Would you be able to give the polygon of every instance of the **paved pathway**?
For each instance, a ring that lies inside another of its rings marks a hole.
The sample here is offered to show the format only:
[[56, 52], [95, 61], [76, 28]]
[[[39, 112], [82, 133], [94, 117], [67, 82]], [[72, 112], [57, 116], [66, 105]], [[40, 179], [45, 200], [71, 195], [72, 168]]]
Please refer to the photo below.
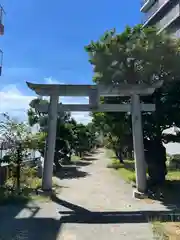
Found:
[[[104, 150], [98, 150], [98, 152], [88, 157], [83, 167], [79, 167], [76, 171], [72, 169], [71, 174], [69, 171], [58, 181], [63, 187], [61, 194], [57, 197], [54, 197], [53, 202], [41, 203], [31, 203], [23, 207], [0, 207], [0, 240], [20, 239], [37, 240], [53, 240], [57, 239], [66, 240], [90, 240], [94, 239], [105, 240], [136, 240], [149, 240], [153, 239], [151, 225], [143, 215], [137, 211], [162, 210], [166, 209], [158, 203], [150, 204], [137, 200], [132, 197], [132, 190], [131, 186], [125, 183], [118, 175], [113, 173], [111, 169], [106, 168], [108, 161], [109, 161], [105, 154]], [[79, 176], [78, 178], [74, 176]]]

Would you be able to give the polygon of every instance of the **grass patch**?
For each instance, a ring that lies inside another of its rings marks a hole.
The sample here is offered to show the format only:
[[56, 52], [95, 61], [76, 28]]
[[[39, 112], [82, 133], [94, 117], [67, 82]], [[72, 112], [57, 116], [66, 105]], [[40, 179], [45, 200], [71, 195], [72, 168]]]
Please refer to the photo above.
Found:
[[[180, 195], [176, 193], [179, 192], [180, 192], [180, 171], [173, 171], [168, 169], [168, 175], [167, 173], [165, 184], [162, 190], [163, 192], [164, 198], [162, 201], [166, 204], [172, 204], [176, 205], [180, 203]], [[108, 167], [116, 170], [119, 174], [126, 182], [135, 184], [136, 180], [134, 165], [134, 161], [130, 160], [126, 160], [125, 159], [124, 164], [119, 163], [119, 160], [112, 158], [112, 163], [108, 165]], [[148, 178], [148, 173], [147, 176]]]
[[17, 191], [1, 187], [0, 190], [0, 205], [9, 204], [19, 204], [26, 203], [30, 200], [28, 195], [26, 194], [24, 193], [26, 192], [21, 193], [17, 193]]
[[154, 239], [171, 240], [176, 240], [180, 239], [180, 223], [178, 222], [159, 222], [157, 221], [152, 223], [152, 227], [153, 231]]
[[118, 162], [120, 161], [115, 158], [116, 157], [111, 157], [112, 159], [112, 163], [108, 164], [108, 166], [106, 167], [111, 168], [117, 170], [118, 172], [125, 181], [129, 183], [131, 182], [135, 182], [136, 178], [135, 179], [135, 174], [134, 161], [132, 160], [126, 160], [125, 159], [124, 164]]
[[[38, 178], [33, 178], [35, 179], [28, 180], [32, 183], [28, 186], [25, 186], [21, 187], [20, 191], [18, 191], [13, 187], [9, 185], [5, 185], [4, 187], [0, 187], [0, 205], [11, 204], [24, 204], [30, 201], [37, 201], [46, 202], [51, 201], [51, 196], [49, 195], [39, 193], [40, 188], [41, 190], [42, 180]], [[59, 194], [62, 187], [57, 184], [57, 183], [53, 181], [53, 191], [55, 194]]]
[[[49, 201], [50, 197], [48, 196], [39, 194], [38, 190], [41, 188], [42, 184], [42, 179], [37, 177], [37, 170], [34, 168], [22, 168], [21, 175], [20, 184], [21, 182], [20, 190], [16, 190], [16, 179], [13, 177], [9, 178], [4, 185], [5, 186], [0, 187], [0, 204], [19, 204], [26, 203], [29, 201], [35, 200], [42, 201]], [[61, 187], [53, 180], [53, 188], [58, 191]]]
[[[168, 204], [175, 204], [180, 202], [180, 198], [179, 194], [176, 193], [180, 191], [180, 171], [178, 170], [173, 170], [170, 168], [168, 168], [168, 173], [166, 177], [166, 180], [165, 185], [163, 189], [164, 195], [164, 202], [166, 202]], [[112, 159], [111, 163], [106, 167], [110, 168], [115, 169], [124, 180], [129, 183], [135, 183], [136, 180], [135, 173], [134, 161], [132, 160], [124, 160], [124, 164], [120, 163], [118, 159], [115, 156], [113, 152], [113, 151], [108, 149], [107, 152], [107, 156]]]
[[180, 170], [174, 171], [176, 170], [170, 171], [172, 170], [168, 170], [168, 175], [167, 173], [166, 179], [170, 181], [180, 181]]
[[106, 154], [108, 158], [110, 158], [115, 157], [115, 156], [114, 152], [110, 149], [106, 148]]
[[164, 231], [163, 226], [161, 223], [161, 222], [156, 221], [152, 223], [152, 226], [153, 236], [155, 240], [161, 239], [162, 240], [167, 240], [169, 239], [167, 235], [166, 235]]
[[[1, 187], [0, 190], [0, 205], [9, 204], [24, 204], [30, 201], [34, 200], [38, 200], [43, 201], [48, 200], [48, 197], [44, 196], [38, 195], [38, 192], [34, 189], [26, 187], [25, 188], [21, 188], [20, 191], [18, 191], [15, 189], [5, 187]], [[50, 201], [50, 198], [49, 199]]]
[[74, 155], [71, 156], [71, 161], [75, 163], [76, 162], [80, 161], [82, 159], [78, 156]]
[[124, 164], [120, 163], [118, 159], [115, 156], [114, 152], [112, 150], [108, 149], [106, 149], [106, 154], [108, 158], [111, 158], [111, 163], [106, 166], [109, 168], [116, 169], [119, 174], [126, 182], [131, 183], [131, 182], [135, 183], [136, 180], [135, 173], [134, 161], [132, 160], [124, 160]]
[[126, 182], [131, 183], [131, 182], [135, 183], [136, 181], [135, 173], [131, 171], [127, 170], [129, 169], [123, 168], [119, 168], [118, 171], [119, 173]]

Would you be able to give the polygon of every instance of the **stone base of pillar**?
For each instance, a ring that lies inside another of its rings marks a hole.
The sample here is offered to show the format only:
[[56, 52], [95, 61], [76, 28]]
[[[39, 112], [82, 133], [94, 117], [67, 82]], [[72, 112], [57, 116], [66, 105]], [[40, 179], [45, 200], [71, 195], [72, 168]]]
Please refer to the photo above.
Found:
[[55, 189], [48, 190], [38, 189], [37, 192], [37, 194], [41, 196], [50, 197], [54, 195], [55, 193]]
[[140, 192], [136, 189], [134, 189], [133, 192], [133, 197], [137, 199], [144, 199], [148, 198], [148, 195], [145, 193]]

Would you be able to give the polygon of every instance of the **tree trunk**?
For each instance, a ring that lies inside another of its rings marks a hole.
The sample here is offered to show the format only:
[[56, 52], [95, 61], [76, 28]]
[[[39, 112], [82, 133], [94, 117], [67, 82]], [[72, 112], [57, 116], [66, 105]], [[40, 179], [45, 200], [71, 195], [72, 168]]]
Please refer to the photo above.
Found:
[[16, 171], [16, 175], [17, 187], [16, 185], [18, 193], [20, 193], [20, 176], [21, 178], [20, 174], [21, 166], [22, 158], [21, 154], [22, 148], [21, 150], [21, 145], [19, 145], [17, 151], [17, 164]]
[[60, 158], [59, 160], [59, 153], [57, 152], [55, 152], [54, 161], [54, 163], [56, 167], [56, 171], [59, 171], [61, 168], [61, 166], [59, 162]]
[[161, 124], [160, 120], [161, 108], [161, 103], [160, 99], [161, 95], [161, 91], [159, 88], [157, 91], [156, 89], [155, 96], [155, 102], [156, 110], [155, 114], [156, 130], [156, 137], [158, 141], [159, 139], [160, 143], [162, 139], [161, 126], [160, 128]]
[[124, 164], [123, 157], [122, 156], [122, 152], [119, 148], [119, 150], [115, 150], [116, 157], [117, 157], [120, 162], [120, 163]]

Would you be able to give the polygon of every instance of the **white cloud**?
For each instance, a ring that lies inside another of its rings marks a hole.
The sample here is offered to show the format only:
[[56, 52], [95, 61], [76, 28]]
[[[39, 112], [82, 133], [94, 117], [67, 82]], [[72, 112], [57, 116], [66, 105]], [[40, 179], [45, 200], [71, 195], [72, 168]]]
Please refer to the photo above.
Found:
[[53, 77], [47, 77], [45, 78], [44, 79], [46, 84], [64, 84], [64, 83], [52, 78]]
[[[24, 94], [18, 89], [16, 85], [10, 84], [12, 85], [8, 85], [1, 90], [0, 93], [0, 112], [5, 112], [9, 113], [12, 117], [16, 117], [20, 120], [26, 120], [27, 116], [27, 109], [29, 108], [29, 104], [31, 100], [35, 98], [35, 94], [33, 97], [33, 95], [29, 96]], [[61, 96], [60, 101], [65, 104], [76, 104], [80, 103], [83, 104], [87, 103], [87, 99], [83, 97], [75, 97], [77, 98], [69, 97], [62, 97]], [[72, 115], [78, 122], [87, 123], [91, 120], [91, 119], [88, 112], [73, 112]]]
[[88, 112], [73, 112], [72, 115], [72, 117], [76, 119], [76, 121], [82, 123], [86, 124], [90, 122], [91, 121], [91, 117], [90, 117]]
[[15, 117], [19, 117], [21, 120], [26, 118], [27, 109], [28, 109], [30, 101], [35, 97], [33, 96], [28, 96], [24, 95], [17, 89], [16, 85], [10, 84], [12, 85], [8, 85], [1, 90], [0, 93], [0, 112], [8, 112], [11, 116]]

